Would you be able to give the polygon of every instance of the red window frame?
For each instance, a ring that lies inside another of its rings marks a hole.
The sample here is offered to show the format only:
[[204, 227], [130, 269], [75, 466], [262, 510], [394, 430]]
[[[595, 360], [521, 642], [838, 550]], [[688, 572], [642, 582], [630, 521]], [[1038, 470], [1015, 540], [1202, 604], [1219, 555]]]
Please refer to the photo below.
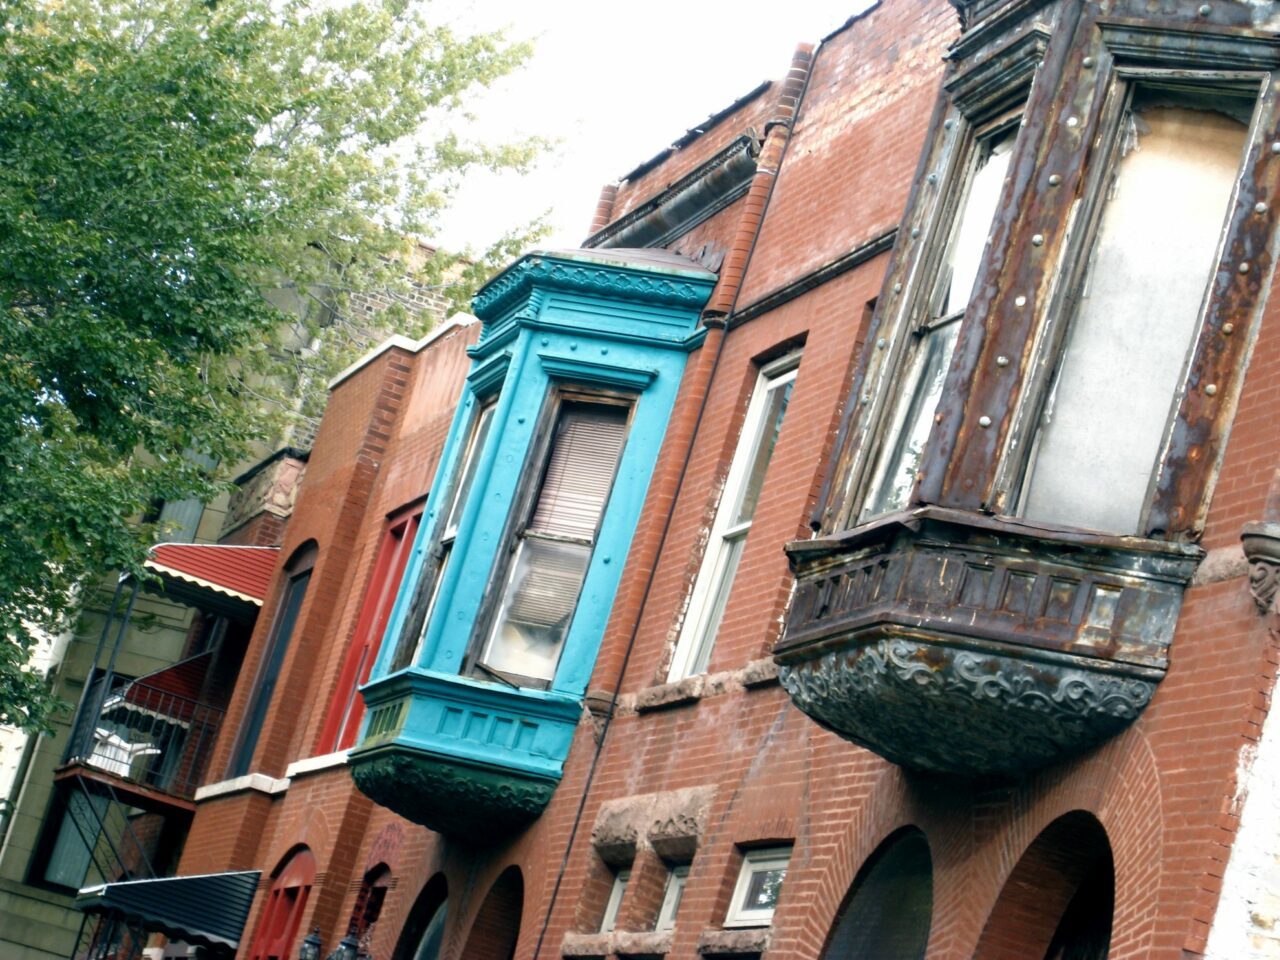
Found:
[[378, 550], [373, 573], [363, 600], [359, 617], [343, 665], [321, 735], [321, 753], [347, 749], [354, 745], [364, 713], [364, 704], [356, 689], [367, 682], [380, 647], [423, 514], [424, 504], [419, 502], [394, 514], [389, 518]]
[[316, 860], [309, 848], [301, 847], [292, 854], [272, 882], [247, 960], [292, 960], [296, 955], [296, 941], [316, 874]]

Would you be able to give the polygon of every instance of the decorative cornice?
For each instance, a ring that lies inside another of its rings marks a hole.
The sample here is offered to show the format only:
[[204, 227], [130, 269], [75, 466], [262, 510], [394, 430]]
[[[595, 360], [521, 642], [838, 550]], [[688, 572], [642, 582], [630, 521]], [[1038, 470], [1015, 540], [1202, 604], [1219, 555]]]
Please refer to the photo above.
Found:
[[536, 287], [546, 287], [562, 291], [678, 307], [693, 310], [700, 309], [705, 303], [717, 278], [708, 271], [702, 277], [694, 274], [591, 262], [578, 262], [541, 253], [526, 255], [481, 289], [473, 301], [473, 310], [484, 322], [498, 317], [530, 295]]
[[1260, 611], [1265, 613], [1276, 608], [1276, 596], [1280, 586], [1280, 523], [1261, 521], [1244, 524], [1241, 535], [1244, 553], [1249, 565], [1250, 592]]
[[746, 193], [754, 173], [760, 144], [754, 137], [743, 134], [709, 160], [659, 194], [588, 238], [582, 243], [586, 248], [643, 247], [662, 247], [696, 227]]

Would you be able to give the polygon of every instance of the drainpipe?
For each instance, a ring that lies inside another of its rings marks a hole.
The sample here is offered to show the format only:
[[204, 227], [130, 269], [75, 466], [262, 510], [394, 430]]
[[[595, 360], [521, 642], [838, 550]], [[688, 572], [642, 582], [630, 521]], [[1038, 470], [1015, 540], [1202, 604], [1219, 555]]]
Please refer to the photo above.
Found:
[[[813, 44], [798, 45], [776, 101], [774, 117], [765, 125], [765, 138], [731, 246], [722, 266], [719, 283], [701, 317], [708, 331], [693, 370], [687, 376], [682, 391], [687, 398], [686, 407], [696, 408], [672, 426], [678, 431], [672, 439], [671, 458], [676, 458], [680, 465], [673, 491], [679, 492], [687, 473], [693, 444], [703, 419], [719, 362], [726, 329], [738, 301], [746, 269], [753, 253], [798, 111], [808, 84], [814, 53]], [[658, 560], [664, 551], [674, 518], [674, 509], [669, 509], [654, 547], [631, 559], [637, 568], [648, 571], [639, 601], [624, 616], [616, 608], [612, 617], [632, 624], [581, 794], [568, 839], [533, 955], [536, 960], [540, 956], [549, 924], [582, 820], [637, 638], [641, 613], [646, 606], [654, 583]]]

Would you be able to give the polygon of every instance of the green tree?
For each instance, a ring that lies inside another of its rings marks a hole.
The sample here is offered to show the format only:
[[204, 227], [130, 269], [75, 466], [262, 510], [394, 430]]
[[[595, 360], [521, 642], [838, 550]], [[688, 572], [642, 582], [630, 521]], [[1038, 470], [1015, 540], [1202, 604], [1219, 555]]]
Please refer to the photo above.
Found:
[[40, 728], [54, 705], [40, 678], [24, 671], [34, 629], [59, 629], [74, 612], [75, 586], [112, 569], [138, 573], [154, 530], [130, 521], [156, 500], [213, 495], [219, 481], [202, 473], [190, 453], [230, 465], [278, 426], [267, 415], [282, 383], [298, 383], [278, 339], [286, 318], [263, 293], [293, 289], [301, 300], [324, 295], [330, 309], [308, 313], [308, 324], [342, 315], [343, 292], [385, 288], [399, 278], [406, 235], [425, 235], [469, 169], [523, 167], [539, 152], [537, 143], [484, 147], [466, 144], [448, 130], [476, 90], [518, 67], [529, 51], [495, 34], [463, 36], [432, 22], [420, 0], [0, 0], [0, 723]]

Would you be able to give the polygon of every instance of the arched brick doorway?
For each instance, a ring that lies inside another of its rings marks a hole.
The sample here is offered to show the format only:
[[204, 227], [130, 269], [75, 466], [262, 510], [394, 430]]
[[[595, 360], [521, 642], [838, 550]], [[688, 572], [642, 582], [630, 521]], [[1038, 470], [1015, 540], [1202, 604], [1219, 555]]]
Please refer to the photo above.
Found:
[[522, 874], [517, 866], [510, 866], [502, 873], [490, 889], [476, 916], [465, 947], [460, 960], [511, 960], [518, 939], [524, 895]]
[[923, 960], [929, 937], [933, 904], [932, 860], [927, 839], [917, 827], [906, 827], [890, 836], [872, 853], [855, 878], [838, 915], [823, 955], [823, 960]]
[[1007, 880], [982, 932], [973, 960], [1106, 960], [1110, 941], [1115, 894], [1114, 865], [1109, 842], [1099, 821], [1086, 811], [1074, 811], [1056, 819], [1027, 848]]
[[415, 901], [405, 922], [392, 956], [393, 960], [438, 960], [442, 951], [445, 925], [448, 914], [447, 906], [448, 886], [444, 874], [436, 874], [424, 887]]

